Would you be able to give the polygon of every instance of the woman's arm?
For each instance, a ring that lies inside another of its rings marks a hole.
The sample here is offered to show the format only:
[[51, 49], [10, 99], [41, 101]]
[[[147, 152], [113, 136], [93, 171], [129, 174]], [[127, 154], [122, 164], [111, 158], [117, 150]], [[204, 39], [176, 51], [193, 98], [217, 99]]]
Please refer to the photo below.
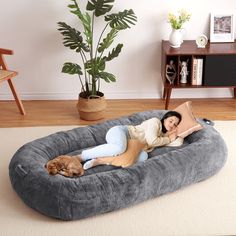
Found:
[[[151, 119], [147, 121], [146, 127], [145, 134], [146, 141], [148, 145], [148, 147], [152, 147], [163, 146], [170, 143], [171, 141], [171, 139], [167, 136], [163, 136], [162, 129], [162, 125], [160, 120], [156, 118], [155, 119]], [[172, 135], [171, 137], [173, 138]]]
[[177, 129], [175, 129], [170, 132], [167, 132], [166, 134], [169, 138], [171, 143], [172, 142], [177, 138]]

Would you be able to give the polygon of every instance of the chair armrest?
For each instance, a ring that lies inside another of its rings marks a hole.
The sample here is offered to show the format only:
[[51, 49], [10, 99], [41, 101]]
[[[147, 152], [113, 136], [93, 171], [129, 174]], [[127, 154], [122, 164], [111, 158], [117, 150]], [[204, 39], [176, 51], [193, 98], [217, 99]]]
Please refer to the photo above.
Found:
[[0, 54], [4, 54], [11, 55], [13, 54], [13, 51], [12, 50], [0, 48]]

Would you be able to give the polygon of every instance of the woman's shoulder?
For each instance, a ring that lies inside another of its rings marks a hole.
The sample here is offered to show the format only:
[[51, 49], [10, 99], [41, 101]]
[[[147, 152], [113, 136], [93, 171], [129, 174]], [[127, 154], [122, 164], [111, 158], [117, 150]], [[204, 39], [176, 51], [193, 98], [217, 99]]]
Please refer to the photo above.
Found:
[[151, 118], [143, 122], [152, 123], [160, 124], [161, 122], [161, 120], [159, 118], [155, 117]]
[[160, 119], [156, 117], [154, 117], [147, 120], [151, 120], [156, 122], [160, 122]]

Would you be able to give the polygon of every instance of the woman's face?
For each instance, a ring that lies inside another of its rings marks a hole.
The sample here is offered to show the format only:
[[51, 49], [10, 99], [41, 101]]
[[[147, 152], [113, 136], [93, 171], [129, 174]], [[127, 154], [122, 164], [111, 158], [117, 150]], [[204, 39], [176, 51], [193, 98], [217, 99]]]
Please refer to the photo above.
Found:
[[176, 116], [172, 116], [167, 118], [164, 120], [164, 125], [167, 131], [171, 131], [175, 129], [179, 123], [179, 118], [176, 117]]

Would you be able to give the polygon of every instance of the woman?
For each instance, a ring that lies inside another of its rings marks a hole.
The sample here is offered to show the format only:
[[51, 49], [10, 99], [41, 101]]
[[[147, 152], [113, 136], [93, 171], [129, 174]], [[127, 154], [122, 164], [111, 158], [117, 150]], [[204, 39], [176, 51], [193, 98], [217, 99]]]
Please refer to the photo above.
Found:
[[181, 116], [178, 112], [174, 111], [169, 111], [163, 116], [161, 120], [157, 118], [152, 118], [147, 120], [136, 126], [130, 125], [125, 125], [115, 126], [109, 129], [106, 135], [106, 139], [107, 143], [95, 147], [87, 150], [83, 150], [80, 157], [81, 161], [85, 161], [86, 162], [83, 167], [85, 170], [90, 168], [98, 164], [95, 160], [102, 157], [115, 157], [125, 152], [127, 148], [128, 140], [135, 140], [139, 141], [142, 145], [142, 149], [137, 158], [137, 161], [145, 161], [148, 157], [148, 152], [152, 151], [155, 147], [164, 146], [174, 141], [177, 137], [177, 131], [176, 126], [181, 122]]

